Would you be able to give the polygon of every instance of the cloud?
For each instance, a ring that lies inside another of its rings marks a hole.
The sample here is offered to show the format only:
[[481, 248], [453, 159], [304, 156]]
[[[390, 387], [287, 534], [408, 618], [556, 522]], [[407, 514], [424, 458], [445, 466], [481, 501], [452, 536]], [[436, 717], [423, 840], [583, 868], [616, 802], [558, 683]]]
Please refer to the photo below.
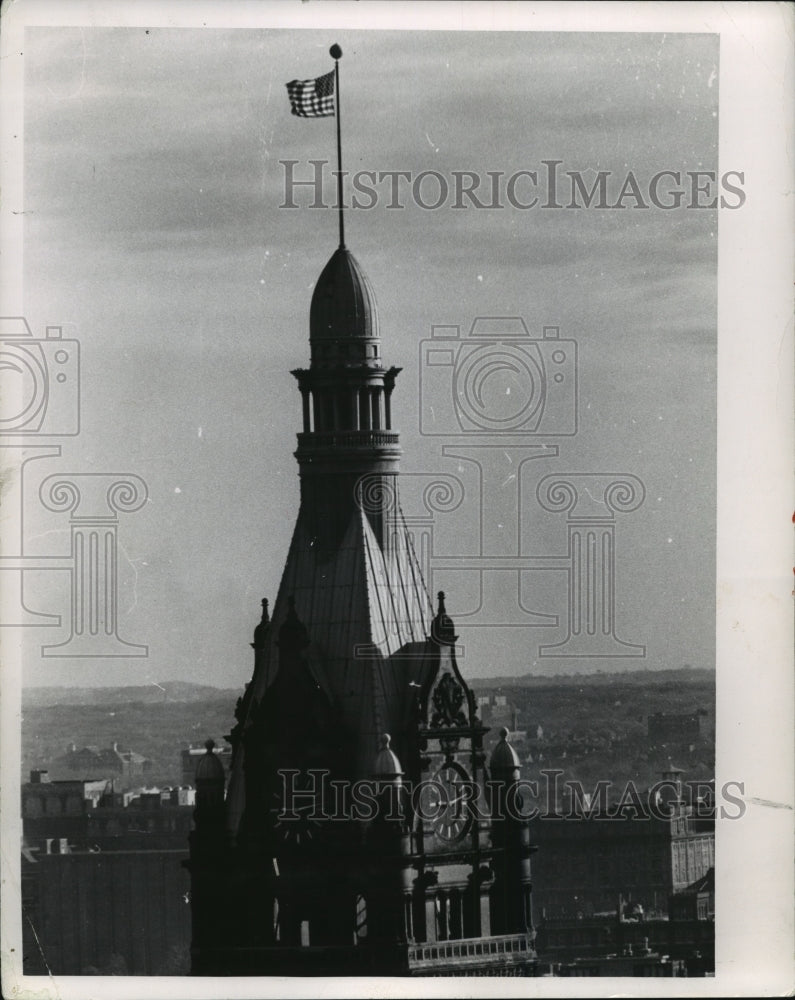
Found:
[[[562, 157], [565, 170], [609, 169], [648, 178], [657, 169], [713, 169], [717, 156], [717, 37], [701, 35], [348, 32], [290, 32], [31, 28], [26, 35], [25, 242], [26, 313], [36, 331], [53, 322], [66, 324], [83, 343], [84, 460], [115, 465], [121, 458], [146, 476], [159, 503], [153, 515], [124, 525], [130, 547], [160, 553], [159, 569], [139, 581], [139, 614], [149, 609], [153, 648], [161, 649], [166, 674], [191, 674], [199, 647], [211, 682], [215, 662], [228, 662], [230, 634], [223, 626], [171, 634], [157, 620], [174, 581], [193, 580], [183, 611], [193, 621], [226, 622], [206, 567], [227, 565], [229, 602], [242, 608], [251, 587], [276, 588], [294, 512], [297, 478], [292, 454], [301, 407], [289, 370], [306, 363], [311, 289], [337, 241], [333, 210], [283, 210], [283, 160], [334, 159], [334, 121], [291, 118], [283, 84], [330, 69], [329, 43], [342, 44], [344, 165], [351, 170], [500, 170], [539, 169], [542, 158]], [[418, 436], [416, 402], [420, 342], [434, 323], [459, 323], [466, 331], [477, 314], [523, 315], [534, 332], [554, 323], [580, 344], [582, 411], [581, 433], [562, 450], [566, 463], [611, 467], [620, 461], [643, 478], [679, 477], [666, 514], [685, 523], [692, 536], [712, 537], [714, 426], [698, 413], [714, 399], [716, 213], [709, 211], [425, 211], [414, 205], [392, 212], [382, 203], [373, 210], [346, 213], [347, 240], [370, 278], [379, 304], [385, 358], [405, 369], [395, 393], [409, 467], [438, 468], [436, 442]], [[656, 576], [629, 548], [623, 558], [642, 616], [683, 581], [673, 557]], [[696, 601], [674, 642], [710, 656], [714, 622]], [[640, 511], [631, 531], [652, 552], [666, 530]], [[515, 669], [527, 664], [515, 634], [505, 647]], [[241, 681], [249, 666], [244, 655], [236, 669]], [[704, 497], [694, 515], [693, 495]]]

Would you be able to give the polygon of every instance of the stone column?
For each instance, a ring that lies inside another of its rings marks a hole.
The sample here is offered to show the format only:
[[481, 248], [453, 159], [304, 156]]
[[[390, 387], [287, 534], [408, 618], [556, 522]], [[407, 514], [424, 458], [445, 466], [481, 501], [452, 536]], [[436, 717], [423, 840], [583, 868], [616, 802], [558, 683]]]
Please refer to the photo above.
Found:
[[357, 431], [360, 429], [360, 413], [359, 390], [354, 388], [351, 392], [352, 422], [352, 428]]
[[372, 429], [377, 430], [382, 428], [381, 409], [381, 391], [379, 387], [370, 388], [372, 409]]

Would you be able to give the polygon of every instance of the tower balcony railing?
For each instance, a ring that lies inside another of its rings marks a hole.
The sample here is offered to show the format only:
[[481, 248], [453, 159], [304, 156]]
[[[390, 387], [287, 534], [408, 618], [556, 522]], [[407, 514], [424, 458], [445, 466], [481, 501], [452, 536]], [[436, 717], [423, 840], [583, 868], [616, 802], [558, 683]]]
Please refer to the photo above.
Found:
[[414, 973], [452, 963], [463, 968], [467, 966], [502, 965], [520, 964], [534, 961], [536, 957], [530, 934], [514, 934], [477, 938], [452, 940], [409, 945], [408, 954], [409, 969]]
[[390, 430], [362, 430], [356, 431], [347, 431], [317, 432], [302, 432], [297, 435], [299, 447], [327, 448], [331, 449], [350, 448], [366, 448], [399, 445], [399, 432]]

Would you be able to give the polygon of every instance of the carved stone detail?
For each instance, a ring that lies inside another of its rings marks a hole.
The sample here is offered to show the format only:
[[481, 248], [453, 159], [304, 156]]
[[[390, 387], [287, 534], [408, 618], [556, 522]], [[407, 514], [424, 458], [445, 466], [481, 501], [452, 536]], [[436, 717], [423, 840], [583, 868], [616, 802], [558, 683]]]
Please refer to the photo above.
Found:
[[437, 729], [447, 727], [464, 727], [468, 725], [468, 720], [463, 708], [465, 701], [465, 694], [462, 687], [451, 673], [444, 673], [433, 692], [432, 697], [433, 712], [430, 723], [431, 728]]

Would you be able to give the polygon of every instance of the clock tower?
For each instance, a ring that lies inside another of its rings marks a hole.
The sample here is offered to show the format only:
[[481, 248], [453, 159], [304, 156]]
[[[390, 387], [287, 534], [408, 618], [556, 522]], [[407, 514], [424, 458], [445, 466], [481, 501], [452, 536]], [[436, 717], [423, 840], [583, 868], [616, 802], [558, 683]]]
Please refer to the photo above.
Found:
[[399, 440], [392, 424], [392, 395], [399, 369], [383, 366], [376, 303], [370, 284], [350, 251], [340, 245], [323, 269], [313, 294], [309, 317], [311, 360], [308, 368], [294, 371], [300, 393], [302, 422], [297, 449], [301, 504], [272, 614], [266, 601], [254, 635], [254, 670], [233, 714], [231, 772], [227, 781], [210, 752], [190, 844], [193, 973], [199, 975], [533, 975], [535, 958], [529, 901], [531, 848], [525, 819], [504, 812], [519, 779], [518, 760], [503, 735], [490, 769], [473, 697], [457, 665], [455, 630], [440, 592], [435, 609], [427, 591], [399, 503]]

